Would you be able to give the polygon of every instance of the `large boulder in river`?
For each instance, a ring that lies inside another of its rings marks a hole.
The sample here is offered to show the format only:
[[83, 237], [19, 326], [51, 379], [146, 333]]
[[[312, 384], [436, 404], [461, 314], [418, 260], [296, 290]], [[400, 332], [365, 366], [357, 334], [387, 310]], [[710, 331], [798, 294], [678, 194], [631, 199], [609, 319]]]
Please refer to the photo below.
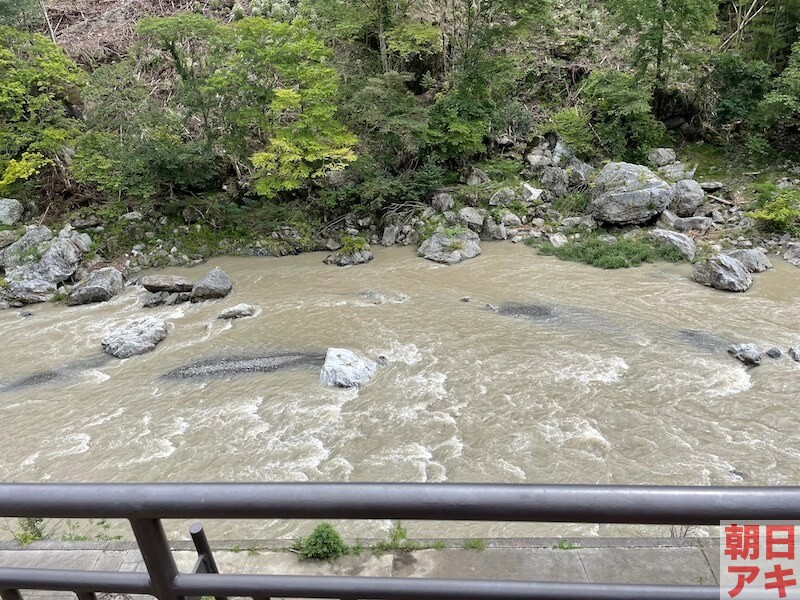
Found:
[[14, 267], [27, 263], [36, 262], [35, 255], [40, 244], [51, 239], [53, 235], [51, 230], [44, 226], [33, 226], [27, 230], [23, 236], [15, 242], [0, 251], [0, 266], [5, 268]]
[[695, 180], [689, 179], [677, 181], [673, 189], [674, 197], [669, 206], [670, 210], [680, 217], [689, 217], [693, 216], [695, 212], [705, 201], [705, 193], [699, 184]]
[[77, 269], [81, 259], [82, 251], [71, 239], [59, 238], [52, 242], [34, 268], [37, 278], [54, 283], [61, 283], [73, 275]]
[[341, 387], [354, 387], [364, 384], [374, 376], [377, 366], [375, 362], [347, 349], [337, 348], [329, 348], [320, 375], [320, 380], [327, 385]]
[[73, 289], [68, 298], [67, 304], [73, 306], [106, 301], [122, 291], [123, 287], [123, 278], [121, 273], [116, 268], [110, 267], [105, 267], [92, 272]]
[[589, 209], [597, 221], [616, 224], [639, 224], [647, 221], [664, 210], [670, 203], [673, 197], [672, 187], [645, 166], [619, 162], [612, 162], [605, 166], [596, 180], [592, 198]]
[[154, 293], [159, 292], [168, 292], [172, 293], [191, 292], [194, 286], [194, 282], [186, 277], [175, 275], [169, 275], [162, 274], [158, 275], [149, 275], [142, 278], [141, 281], [142, 286], [147, 290]]
[[212, 299], [225, 297], [232, 289], [233, 285], [230, 279], [224, 271], [218, 267], [215, 267], [198, 281], [194, 286], [191, 293], [193, 301], [197, 300]]
[[455, 264], [467, 259], [473, 258], [481, 253], [479, 235], [469, 229], [451, 236], [445, 231], [439, 230], [421, 244], [418, 250], [418, 254], [429, 260], [447, 264]]
[[248, 317], [255, 315], [256, 311], [256, 307], [242, 303], [223, 310], [218, 316], [219, 319], [235, 320], [236, 319]]
[[24, 211], [23, 205], [18, 201], [14, 199], [0, 198], [0, 225], [13, 226], [21, 219]]
[[718, 254], [710, 259], [695, 263], [693, 270], [692, 277], [698, 283], [721, 290], [737, 292], [743, 292], [750, 288], [753, 282], [751, 276], [740, 261], [730, 256], [723, 254]]
[[118, 358], [124, 358], [145, 353], [153, 350], [159, 342], [167, 336], [167, 326], [164, 321], [151, 317], [146, 317], [132, 322], [106, 337], [102, 342], [103, 351]]
[[751, 273], [762, 272], [773, 267], [765, 252], [757, 249], [735, 249], [726, 251], [723, 253], [740, 261], [746, 270]]
[[657, 243], [671, 245], [679, 250], [684, 259], [691, 261], [694, 259], [696, 248], [694, 241], [686, 235], [678, 232], [657, 228], [649, 231], [648, 236]]
[[754, 343], [747, 343], [745, 344], [739, 344], [731, 346], [728, 351], [732, 356], [747, 366], [756, 366], [760, 364], [762, 359], [762, 354]]
[[9, 300], [20, 302], [26, 304], [30, 304], [49, 301], [55, 294], [57, 290], [55, 283], [39, 279], [28, 279], [16, 280], [12, 279], [7, 281], [7, 287], [4, 294]]
[[331, 264], [343, 267], [364, 264], [373, 260], [374, 256], [369, 245], [365, 243], [361, 246], [355, 249], [346, 247], [328, 256], [324, 260], [324, 264]]

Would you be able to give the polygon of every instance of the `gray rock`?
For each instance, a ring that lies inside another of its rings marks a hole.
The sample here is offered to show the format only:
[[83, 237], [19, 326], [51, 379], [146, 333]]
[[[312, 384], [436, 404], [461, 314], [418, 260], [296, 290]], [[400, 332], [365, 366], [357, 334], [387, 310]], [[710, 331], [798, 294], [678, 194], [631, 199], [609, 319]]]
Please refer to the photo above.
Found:
[[588, 209], [599, 222], [619, 224], [636, 224], [645, 222], [661, 212], [669, 205], [673, 196], [672, 187], [646, 167], [627, 163], [612, 162], [605, 166], [595, 182], [592, 199]]
[[658, 175], [667, 180], [675, 182], [688, 179], [693, 179], [697, 167], [696, 166], [691, 167], [681, 162], [675, 162], [675, 163], [663, 166], [658, 168]]
[[649, 162], [654, 166], [658, 168], [673, 163], [677, 160], [676, 152], [671, 148], [655, 148], [650, 150], [647, 157]]
[[322, 367], [324, 355], [320, 354], [293, 352], [276, 352], [265, 355], [252, 357], [228, 357], [202, 361], [183, 366], [173, 370], [163, 376], [168, 379], [185, 379], [194, 378], [225, 377], [239, 373], [272, 372], [285, 369], [308, 366]]
[[167, 300], [171, 293], [164, 291], [160, 292], [156, 292], [150, 295], [150, 296], [143, 304], [143, 308], [152, 308], [166, 304]]
[[573, 155], [572, 150], [559, 138], [542, 140], [525, 158], [531, 166], [537, 169], [546, 167], [557, 166], [567, 162]]
[[224, 271], [218, 267], [215, 268], [202, 277], [194, 286], [192, 290], [192, 300], [199, 300], [221, 298], [227, 296], [232, 289], [233, 285], [230, 279]]
[[502, 213], [501, 222], [506, 227], [521, 227], [522, 223], [521, 219], [515, 214], [509, 211]]
[[38, 263], [34, 268], [35, 276], [33, 277], [54, 283], [59, 283], [64, 281], [73, 275], [76, 271], [80, 262], [81, 256], [81, 251], [70, 239], [58, 238], [52, 242]]
[[123, 278], [121, 272], [112, 267], [105, 267], [92, 272], [76, 286], [72, 290], [68, 298], [67, 304], [71, 306], [106, 301], [122, 291], [123, 287]]
[[507, 205], [512, 202], [516, 199], [516, 195], [512, 189], [505, 187], [507, 188], [502, 188], [494, 193], [491, 197], [489, 201], [489, 206], [503, 206]]
[[725, 223], [726, 219], [722, 212], [716, 209], [712, 211], [711, 216], [713, 223], [717, 224], [721, 224]]
[[91, 237], [86, 233], [72, 233], [69, 238], [72, 243], [79, 249], [81, 253], [85, 254], [91, 249], [92, 241]]
[[473, 231], [480, 233], [482, 231], [485, 218], [485, 212], [479, 209], [472, 207], [465, 207], [460, 210], [458, 214], [460, 222]]
[[731, 346], [727, 351], [735, 358], [747, 366], [756, 366], [760, 364], [762, 359], [762, 355], [757, 346], [751, 343], [741, 344]]
[[236, 319], [253, 316], [256, 312], [256, 307], [242, 303], [226, 309], [221, 312], [218, 316], [219, 319]]
[[347, 349], [337, 348], [328, 348], [319, 379], [328, 386], [345, 387], [355, 387], [367, 383], [374, 375], [377, 369], [377, 364], [373, 361]]
[[164, 303], [165, 305], [172, 306], [188, 302], [192, 300], [191, 292], [175, 292], [171, 293], [168, 293]]
[[396, 243], [399, 232], [399, 226], [391, 224], [385, 227], [382, 236], [381, 241], [381, 245], [388, 247], [393, 245]]
[[679, 250], [684, 259], [691, 261], [694, 259], [696, 249], [694, 241], [684, 234], [663, 229], [653, 229], [648, 232], [648, 236], [653, 240], [659, 243], [672, 245]]
[[5, 290], [5, 295], [8, 300], [20, 302], [24, 304], [29, 304], [49, 301], [55, 294], [57, 290], [55, 283], [39, 279], [30, 279], [14, 280], [12, 279], [7, 281], [7, 287]]
[[137, 211], [131, 211], [131, 212], [124, 214], [120, 216], [120, 220], [133, 221], [140, 221], [144, 219], [143, 214]]
[[551, 166], [553, 167], [543, 167], [540, 181], [543, 187], [557, 197], [567, 196], [569, 184], [569, 177], [567, 171], [559, 167]]
[[762, 272], [773, 267], [765, 252], [755, 249], [736, 249], [723, 252], [730, 256], [740, 261], [748, 272], [753, 273]]
[[724, 188], [724, 184], [722, 182], [714, 181], [706, 181], [699, 184], [703, 191], [709, 193], [713, 193], [721, 190]]
[[656, 223], [657, 227], [664, 229], [674, 229], [675, 221], [679, 218], [674, 213], [669, 210], [664, 210], [662, 214], [659, 217]]
[[482, 232], [483, 236], [495, 240], [504, 240], [508, 237], [506, 229], [503, 224], [497, 224], [493, 218], [489, 215], [485, 220]]
[[473, 258], [481, 253], [479, 236], [474, 232], [469, 230], [454, 236], [450, 236], [439, 230], [422, 243], [418, 250], [418, 254], [429, 260], [447, 264], [455, 264], [467, 259]]
[[0, 251], [0, 267], [15, 267], [27, 263], [36, 262], [35, 257], [31, 256], [35, 249], [42, 243], [51, 239], [54, 236], [49, 228], [42, 226], [35, 226], [28, 229], [22, 237], [7, 247]]
[[615, 236], [607, 234], [604, 234], [597, 236], [597, 240], [603, 243], [608, 244], [615, 244], [619, 241], [618, 240]]
[[472, 186], [483, 184], [492, 181], [489, 177], [485, 172], [480, 169], [476, 167], [472, 167], [469, 176], [467, 177], [466, 184]]
[[194, 282], [186, 277], [175, 275], [158, 274], [160, 275], [149, 275], [142, 278], [141, 283], [146, 290], [152, 292], [191, 292], [194, 286]]
[[795, 361], [800, 363], [800, 345], [791, 347], [788, 351], [788, 355]]
[[560, 233], [556, 233], [548, 236], [549, 241], [552, 246], [556, 248], [560, 248], [568, 243], [568, 240], [564, 234]]
[[800, 245], [793, 245], [784, 253], [783, 258], [793, 265], [793, 266], [800, 267]]
[[544, 189], [536, 188], [524, 182], [521, 187], [522, 189], [522, 201], [527, 204], [534, 204], [540, 201], [542, 194], [544, 194]]
[[441, 192], [434, 194], [431, 204], [436, 211], [443, 213], [452, 209], [455, 203], [453, 196], [449, 193], [444, 192]]
[[342, 247], [341, 243], [340, 243], [332, 238], [329, 238], [326, 243], [325, 247], [330, 251], [334, 251], [338, 250]]
[[569, 186], [574, 189], [582, 189], [589, 185], [591, 174], [593, 170], [592, 166], [572, 156], [566, 168]]
[[699, 184], [692, 179], [678, 181], [673, 188], [673, 199], [668, 208], [680, 217], [691, 217], [695, 212], [705, 201], [705, 194]]
[[769, 358], [776, 359], [780, 358], [782, 356], [782, 352], [779, 348], [775, 347], [770, 347], [765, 353]]
[[709, 259], [695, 263], [692, 275], [694, 281], [713, 288], [727, 291], [744, 292], [752, 285], [752, 278], [739, 260], [721, 253]]
[[374, 257], [368, 244], [365, 247], [354, 252], [346, 252], [342, 250], [330, 255], [324, 259], [324, 264], [330, 264], [342, 267], [363, 264], [370, 262]]
[[15, 230], [0, 230], [0, 250], [1, 250], [9, 246], [15, 242], [21, 237], [21, 233]]
[[712, 219], [708, 217], [684, 217], [682, 218], [677, 218], [674, 223], [673, 226], [676, 230], [685, 232], [688, 231], [697, 231], [704, 234], [710, 229], [713, 223]]
[[561, 226], [568, 228], [575, 228], [581, 226], [583, 223], [583, 217], [577, 216], [573, 217], [564, 218], [561, 222]]
[[102, 348], [104, 352], [118, 358], [127, 358], [154, 350], [157, 344], [167, 336], [167, 324], [162, 320], [151, 317], [146, 317], [132, 322], [106, 337], [102, 342]]
[[0, 225], [13, 226], [21, 219], [24, 212], [23, 205], [18, 201], [14, 199], [0, 198]]

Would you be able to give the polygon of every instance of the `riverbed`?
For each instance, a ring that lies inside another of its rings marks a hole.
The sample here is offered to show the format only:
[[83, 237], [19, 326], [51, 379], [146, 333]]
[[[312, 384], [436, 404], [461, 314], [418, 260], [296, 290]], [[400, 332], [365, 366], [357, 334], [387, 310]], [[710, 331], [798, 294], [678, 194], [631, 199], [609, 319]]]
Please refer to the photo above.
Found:
[[[151, 309], [140, 308], [148, 293], [134, 285], [108, 303], [75, 307], [48, 304], [0, 313], [3, 347], [0, 363], [1, 475], [3, 481], [141, 482], [146, 481], [364, 481], [754, 485], [796, 484], [800, 477], [800, 365], [785, 357], [749, 369], [726, 354], [725, 344], [749, 342], [785, 349], [800, 342], [800, 270], [773, 257], [774, 269], [755, 276], [755, 285], [745, 294], [722, 293], [690, 281], [691, 265], [659, 263], [612, 272], [541, 256], [523, 245], [485, 242], [482, 256], [449, 268], [418, 258], [410, 247], [378, 248], [372, 263], [347, 269], [324, 265], [320, 252], [282, 258], [215, 258], [198, 267], [162, 270], [196, 279], [217, 265], [234, 281], [234, 291], [223, 300]], [[192, 362], [230, 356], [254, 356], [277, 351], [323, 352], [333, 345], [389, 360], [362, 389], [341, 390], [323, 386], [314, 367], [195, 380], [164, 380], [165, 373]], [[153, 353], [122, 360], [103, 357], [99, 345], [105, 334], [145, 314], [167, 320], [170, 333]], [[411, 534], [542, 535], [556, 529], [499, 523], [454, 528], [445, 524], [411, 525]], [[215, 523], [211, 537], [291, 537], [309, 530], [306, 523], [271, 522], [252, 524]], [[232, 322], [216, 319], [222, 309], [244, 302], [259, 307], [256, 316]], [[348, 524], [346, 533], [377, 538], [390, 528], [389, 522]], [[588, 524], [557, 529], [570, 534], [604, 534], [608, 530]], [[25, 378], [44, 374], [39, 384], [13, 387]]]

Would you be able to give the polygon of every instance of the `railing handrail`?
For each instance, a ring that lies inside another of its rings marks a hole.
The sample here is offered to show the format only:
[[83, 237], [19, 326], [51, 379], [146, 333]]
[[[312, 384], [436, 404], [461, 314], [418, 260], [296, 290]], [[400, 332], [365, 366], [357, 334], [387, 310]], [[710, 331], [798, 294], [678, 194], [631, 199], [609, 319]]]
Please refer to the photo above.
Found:
[[629, 486], [625, 485], [404, 483], [216, 483], [78, 484], [64, 483], [0, 484], [0, 517], [19, 517], [159, 519], [166, 518], [184, 519], [207, 518], [238, 519], [268, 518], [389, 519], [650, 524], [713, 525], [723, 520], [751, 519], [792, 520], [800, 518], [800, 486], [772, 487]]

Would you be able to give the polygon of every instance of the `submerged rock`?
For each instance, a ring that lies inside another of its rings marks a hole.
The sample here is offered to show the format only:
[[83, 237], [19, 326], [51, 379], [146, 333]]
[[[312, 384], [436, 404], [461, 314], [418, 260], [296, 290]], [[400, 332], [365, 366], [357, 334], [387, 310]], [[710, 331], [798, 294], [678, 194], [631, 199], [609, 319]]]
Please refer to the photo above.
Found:
[[0, 393], [9, 392], [34, 386], [54, 382], [62, 377], [61, 373], [54, 371], [49, 371], [36, 374], [22, 378], [0, 387]]
[[422, 243], [418, 250], [419, 255], [429, 260], [446, 264], [456, 264], [466, 259], [473, 258], [481, 253], [479, 235], [473, 231], [467, 230], [455, 235], [450, 235], [440, 230]]
[[122, 291], [123, 287], [123, 278], [121, 273], [116, 269], [112, 267], [105, 267], [92, 272], [73, 289], [68, 298], [67, 304], [71, 306], [106, 301]]
[[788, 355], [795, 361], [800, 363], [800, 345], [791, 347], [788, 351]]
[[618, 224], [639, 224], [647, 221], [664, 210], [672, 201], [673, 191], [671, 186], [645, 166], [619, 162], [612, 162], [605, 166], [596, 180], [589, 209], [597, 221]]
[[320, 380], [327, 385], [341, 387], [353, 387], [362, 385], [371, 379], [375, 373], [378, 366], [375, 362], [347, 349], [337, 348], [329, 348], [320, 375]]
[[299, 366], [322, 366], [325, 357], [320, 354], [296, 352], [286, 352], [284, 353], [271, 353], [254, 357], [233, 357], [201, 361], [184, 366], [169, 372], [164, 377], [172, 379], [182, 379], [198, 377], [222, 377], [240, 373], [265, 372], [271, 372], [281, 369]]
[[193, 301], [198, 300], [222, 298], [228, 295], [232, 289], [233, 285], [230, 279], [224, 271], [218, 267], [215, 267], [198, 281], [193, 287], [191, 292]]
[[508, 303], [496, 308], [494, 307], [489, 308], [501, 315], [521, 318], [534, 319], [548, 319], [555, 318], [557, 315], [553, 307], [544, 305], [513, 303]]
[[146, 276], [141, 279], [142, 286], [149, 292], [191, 292], [194, 286], [194, 282], [186, 277], [175, 275], [165, 275], [152, 275]]
[[717, 335], [703, 331], [688, 329], [679, 329], [677, 333], [680, 339], [698, 348], [708, 350], [723, 350], [731, 346], [730, 341]]
[[256, 307], [242, 303], [226, 309], [221, 312], [218, 316], [219, 319], [236, 319], [253, 316], [256, 312]]
[[724, 254], [719, 254], [710, 259], [695, 263], [692, 275], [694, 281], [716, 289], [735, 292], [743, 292], [750, 288], [753, 282], [752, 278], [739, 260]]
[[779, 348], [775, 347], [770, 347], [765, 353], [768, 357], [773, 359], [777, 359], [781, 357], [783, 353], [782, 352]]
[[118, 358], [127, 358], [131, 356], [138, 355], [154, 350], [157, 344], [167, 336], [167, 326], [164, 321], [151, 317], [146, 317], [132, 322], [108, 336], [102, 342], [102, 348], [104, 352]]
[[760, 364], [762, 359], [762, 355], [757, 346], [751, 343], [741, 344], [731, 346], [728, 351], [735, 358], [747, 366], [756, 366]]
[[330, 255], [324, 259], [324, 264], [331, 264], [343, 267], [347, 266], [351, 266], [368, 263], [373, 260], [374, 256], [368, 244], [363, 247], [354, 251], [346, 251], [342, 250]]

